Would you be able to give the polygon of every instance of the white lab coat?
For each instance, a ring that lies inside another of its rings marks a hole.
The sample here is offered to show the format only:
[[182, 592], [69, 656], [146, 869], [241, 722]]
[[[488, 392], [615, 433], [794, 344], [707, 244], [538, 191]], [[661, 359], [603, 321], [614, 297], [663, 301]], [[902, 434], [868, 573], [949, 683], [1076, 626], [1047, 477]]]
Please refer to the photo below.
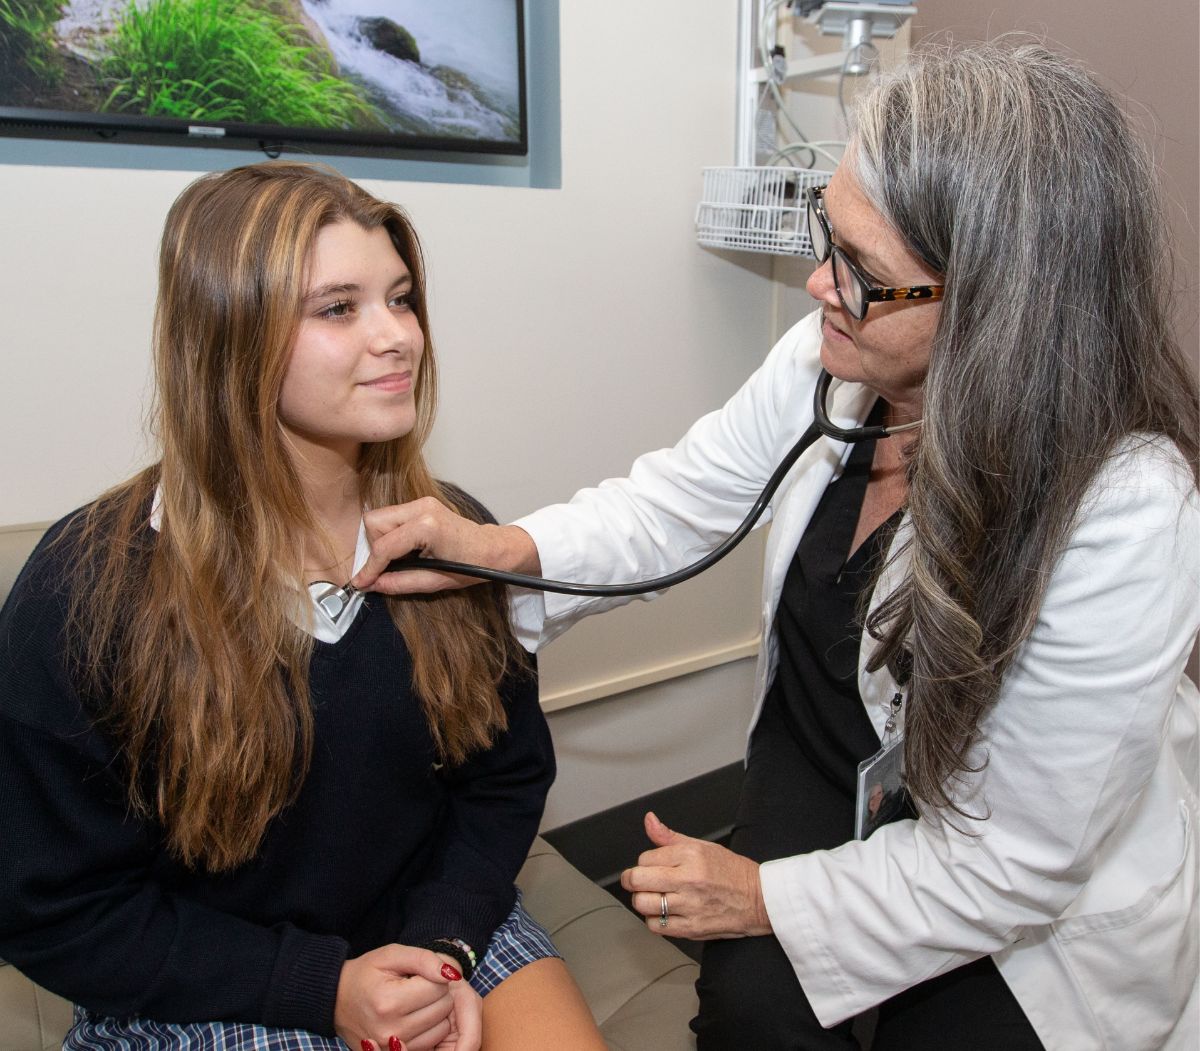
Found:
[[[984, 721], [979, 753], [988, 765], [954, 794], [962, 806], [991, 816], [955, 829], [937, 820], [903, 821], [882, 827], [870, 839], [762, 865], [761, 882], [772, 925], [818, 1018], [827, 1026], [857, 1014], [910, 986], [990, 953], [1048, 1051], [1187, 1049], [1200, 1047], [1197, 898], [1197, 690], [1182, 673], [1198, 624], [1200, 502], [1180, 457], [1162, 441], [1129, 441], [1101, 473], [1050, 581], [1036, 627], [1013, 660], [995, 707]], [[518, 522], [534, 536], [547, 577], [598, 582], [644, 579], [691, 563], [736, 527], [776, 463], [809, 424], [820, 334], [815, 313], [791, 329], [726, 407], [699, 420], [675, 447], [639, 458], [626, 479], [612, 480]], [[849, 448], [823, 439], [802, 456], [771, 503], [762, 603], [763, 644], [756, 675], [756, 718], [776, 665], [774, 615], [789, 563], [820, 497]], [[516, 600], [518, 628], [529, 646], [545, 643], [578, 619], [620, 602], [525, 593]], [[864, 671], [872, 643], [865, 632], [860, 660], [860, 694], [878, 732], [896, 686], [887, 673]], [[844, 426], [862, 421], [874, 397], [869, 390], [849, 384], [834, 388], [832, 417]], [[896, 580], [896, 574], [878, 583], [873, 606]]]

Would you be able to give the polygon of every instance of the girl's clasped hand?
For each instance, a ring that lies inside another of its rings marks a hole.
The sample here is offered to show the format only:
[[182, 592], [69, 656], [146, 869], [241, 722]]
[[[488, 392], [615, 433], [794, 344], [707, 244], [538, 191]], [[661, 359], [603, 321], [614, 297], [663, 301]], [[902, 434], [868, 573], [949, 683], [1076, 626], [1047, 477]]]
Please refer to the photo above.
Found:
[[359, 1047], [364, 1051], [430, 1051], [476, 1051], [481, 1041], [482, 1001], [454, 966], [430, 950], [395, 944], [387, 945], [347, 961], [343, 967], [335, 1013], [335, 1027], [350, 1048]]

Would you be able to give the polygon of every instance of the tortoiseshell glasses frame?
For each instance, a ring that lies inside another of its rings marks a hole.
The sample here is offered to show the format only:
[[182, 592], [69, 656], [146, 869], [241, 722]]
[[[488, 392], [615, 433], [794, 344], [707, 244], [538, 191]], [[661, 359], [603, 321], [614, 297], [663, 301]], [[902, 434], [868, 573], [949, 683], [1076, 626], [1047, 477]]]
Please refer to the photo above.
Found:
[[809, 236], [817, 262], [822, 265], [832, 256], [835, 288], [842, 306], [857, 320], [863, 320], [871, 302], [915, 301], [940, 299], [944, 291], [944, 285], [924, 285], [901, 287], [886, 287], [873, 284], [849, 254], [833, 242], [832, 231], [822, 204], [823, 193], [821, 186], [806, 189], [807, 216]]

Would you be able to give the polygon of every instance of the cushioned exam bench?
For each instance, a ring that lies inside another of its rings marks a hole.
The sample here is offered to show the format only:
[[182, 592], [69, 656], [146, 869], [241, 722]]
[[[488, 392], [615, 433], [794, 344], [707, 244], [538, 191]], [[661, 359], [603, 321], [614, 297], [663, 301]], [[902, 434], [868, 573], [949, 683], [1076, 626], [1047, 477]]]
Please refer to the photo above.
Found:
[[[538, 837], [518, 878], [528, 910], [549, 930], [581, 988], [612, 1051], [688, 1051], [696, 1046], [686, 1024], [697, 1007], [693, 985], [699, 968], [687, 955], [651, 933], [613, 897], [592, 883], [543, 840]], [[34, 984], [13, 967], [0, 961], [0, 1051], [44, 1051], [59, 1046], [70, 1021], [71, 1009], [69, 1003]], [[41, 527], [0, 528], [0, 604], [5, 598], [20, 568], [42, 532]]]

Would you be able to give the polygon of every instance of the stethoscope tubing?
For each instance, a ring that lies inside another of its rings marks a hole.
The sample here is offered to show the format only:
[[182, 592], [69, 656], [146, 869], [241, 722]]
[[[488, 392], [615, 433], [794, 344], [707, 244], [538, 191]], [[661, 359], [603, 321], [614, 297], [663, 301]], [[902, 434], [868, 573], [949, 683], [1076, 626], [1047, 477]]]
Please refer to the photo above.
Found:
[[881, 438], [916, 427], [920, 421], [893, 428], [878, 426], [840, 428], [831, 421], [824, 404], [833, 378], [822, 368], [814, 390], [814, 420], [780, 462], [742, 522], [719, 546], [694, 563], [677, 571], [644, 581], [614, 584], [591, 584], [557, 580], [434, 558], [409, 555], [390, 562], [385, 572], [412, 570], [432, 570], [490, 580], [532, 590], [589, 597], [631, 597], [668, 589], [703, 572], [727, 556], [753, 528], [787, 474], [801, 455], [823, 435], [835, 440], [848, 443]]

